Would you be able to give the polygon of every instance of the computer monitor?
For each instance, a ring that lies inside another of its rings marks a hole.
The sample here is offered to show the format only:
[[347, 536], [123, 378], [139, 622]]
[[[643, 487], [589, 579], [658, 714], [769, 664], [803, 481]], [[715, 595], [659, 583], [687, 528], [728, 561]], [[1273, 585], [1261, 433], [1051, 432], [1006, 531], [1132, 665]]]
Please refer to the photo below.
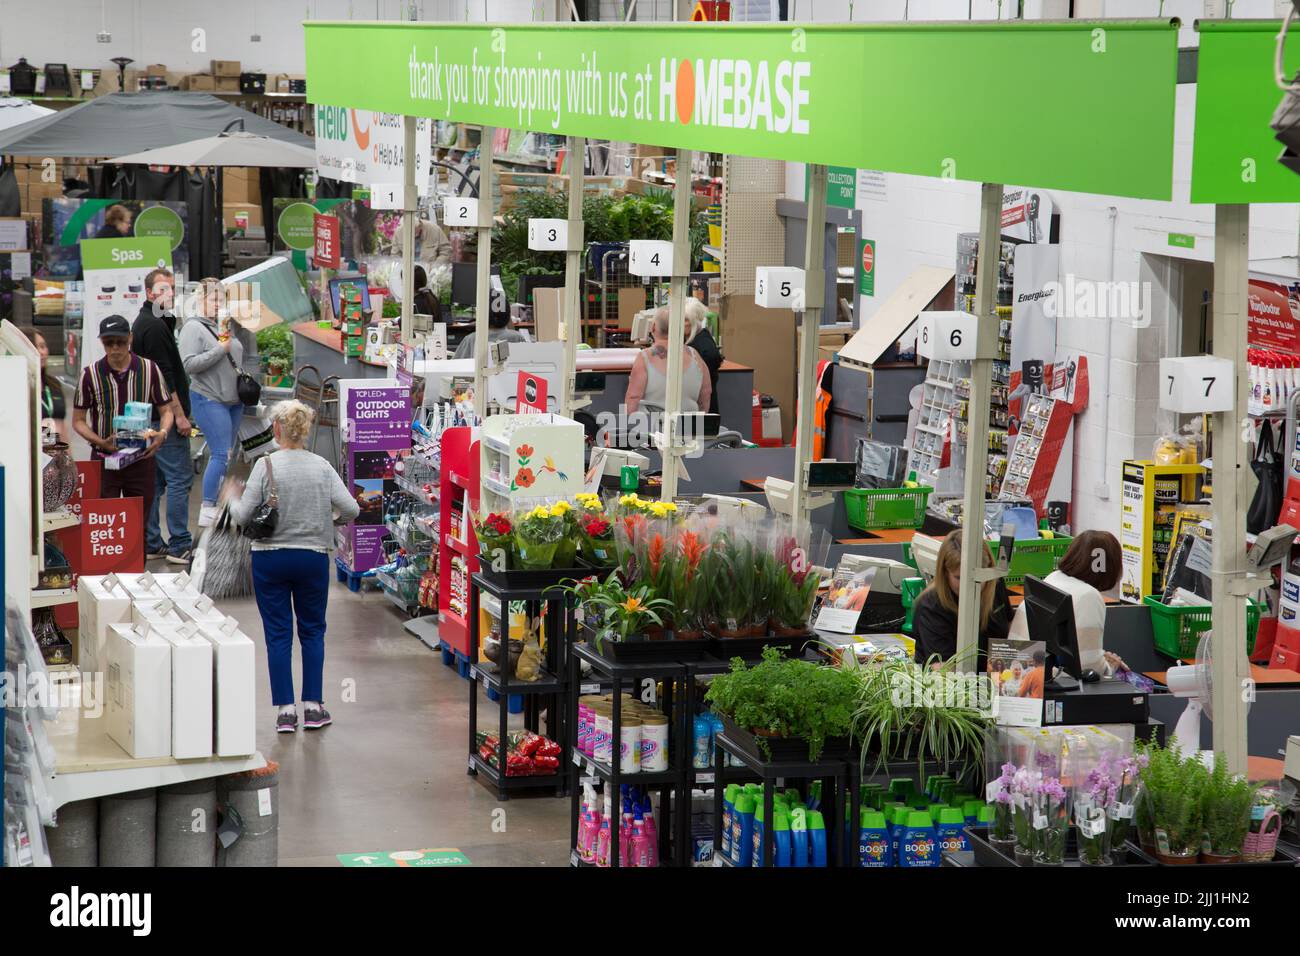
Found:
[[[1054, 675], [1056, 667], [1078, 680], [1082, 680], [1083, 672], [1081, 667], [1072, 596], [1050, 585], [1035, 576], [1027, 575], [1024, 582], [1024, 600], [1030, 641], [1043, 642], [1047, 647], [1046, 675]], [[1049, 680], [1046, 688], [1061, 690], [1060, 686]]]
[[[477, 304], [477, 263], [452, 263], [452, 304], [461, 306], [472, 307]], [[491, 273], [498, 276], [502, 273], [499, 265], [493, 264], [491, 268]]]

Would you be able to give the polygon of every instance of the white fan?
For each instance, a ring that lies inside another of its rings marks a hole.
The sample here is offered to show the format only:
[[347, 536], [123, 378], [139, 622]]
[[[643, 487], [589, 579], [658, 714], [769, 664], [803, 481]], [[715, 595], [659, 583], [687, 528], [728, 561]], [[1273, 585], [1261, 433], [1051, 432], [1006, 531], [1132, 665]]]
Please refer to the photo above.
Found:
[[1187, 700], [1187, 704], [1176, 724], [1174, 733], [1178, 751], [1185, 756], [1198, 756], [1208, 766], [1212, 767], [1214, 756], [1213, 751], [1201, 751], [1199, 747], [1201, 735], [1201, 714], [1213, 721], [1212, 692], [1212, 634], [1208, 631], [1200, 640], [1197, 651], [1197, 663], [1170, 668], [1167, 673], [1166, 684], [1173, 695]]

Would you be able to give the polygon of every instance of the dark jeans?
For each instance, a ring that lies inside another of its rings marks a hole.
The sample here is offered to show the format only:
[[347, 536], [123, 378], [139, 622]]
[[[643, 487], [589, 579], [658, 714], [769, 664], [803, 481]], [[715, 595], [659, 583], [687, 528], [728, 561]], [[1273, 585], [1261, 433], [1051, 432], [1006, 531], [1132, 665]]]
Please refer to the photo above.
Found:
[[[192, 548], [192, 538], [188, 526], [190, 492], [194, 477], [194, 470], [190, 454], [190, 440], [176, 432], [174, 425], [155, 455], [156, 467], [155, 498], [147, 513], [146, 528], [146, 542], [147, 554], [166, 552], [179, 556]], [[165, 494], [167, 501], [166, 511], [169, 539], [165, 547], [161, 536], [159, 498]]]
[[137, 461], [123, 470], [102, 469], [101, 482], [101, 497], [107, 499], [121, 497], [140, 497], [142, 501], [142, 512], [146, 517], [150, 512], [155, 498], [156, 464], [154, 456]]
[[277, 549], [252, 552], [252, 569], [256, 601], [262, 618], [267, 648], [273, 703], [277, 707], [294, 703], [292, 656], [294, 620], [296, 615], [299, 642], [301, 646], [303, 681], [302, 700], [323, 702], [322, 692], [326, 611], [330, 580], [330, 558], [326, 553], [304, 549]]

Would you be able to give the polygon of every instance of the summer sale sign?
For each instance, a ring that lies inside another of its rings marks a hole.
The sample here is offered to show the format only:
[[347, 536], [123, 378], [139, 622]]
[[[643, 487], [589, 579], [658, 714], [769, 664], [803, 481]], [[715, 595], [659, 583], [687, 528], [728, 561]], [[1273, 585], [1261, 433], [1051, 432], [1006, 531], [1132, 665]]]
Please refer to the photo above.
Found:
[[[1042, 187], [1159, 199], [1170, 199], [1178, 26], [1168, 20], [1051, 23], [947, 24], [552, 24], [488, 25], [386, 22], [308, 22], [305, 26], [308, 84], [316, 101], [359, 109], [518, 129], [974, 181], [1034, 183]], [[1007, 63], [1036, 81], [1016, 87], [1020, 113], [1036, 117], [1035, 134], [1006, 149]], [[1079, 116], [1105, 116], [1109, 135], [1100, 138]]]

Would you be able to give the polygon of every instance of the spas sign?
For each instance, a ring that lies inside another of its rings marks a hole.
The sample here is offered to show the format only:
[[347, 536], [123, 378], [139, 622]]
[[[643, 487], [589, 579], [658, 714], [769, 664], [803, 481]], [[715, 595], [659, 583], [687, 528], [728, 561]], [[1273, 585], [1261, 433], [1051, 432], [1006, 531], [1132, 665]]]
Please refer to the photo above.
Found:
[[[403, 181], [405, 135], [402, 115], [328, 106], [316, 106], [316, 154], [318, 174], [327, 178], [369, 186], [379, 183]], [[431, 122], [426, 119], [418, 119], [416, 129], [416, 179], [419, 196], [427, 195], [429, 189], [428, 168], [431, 140]]]

